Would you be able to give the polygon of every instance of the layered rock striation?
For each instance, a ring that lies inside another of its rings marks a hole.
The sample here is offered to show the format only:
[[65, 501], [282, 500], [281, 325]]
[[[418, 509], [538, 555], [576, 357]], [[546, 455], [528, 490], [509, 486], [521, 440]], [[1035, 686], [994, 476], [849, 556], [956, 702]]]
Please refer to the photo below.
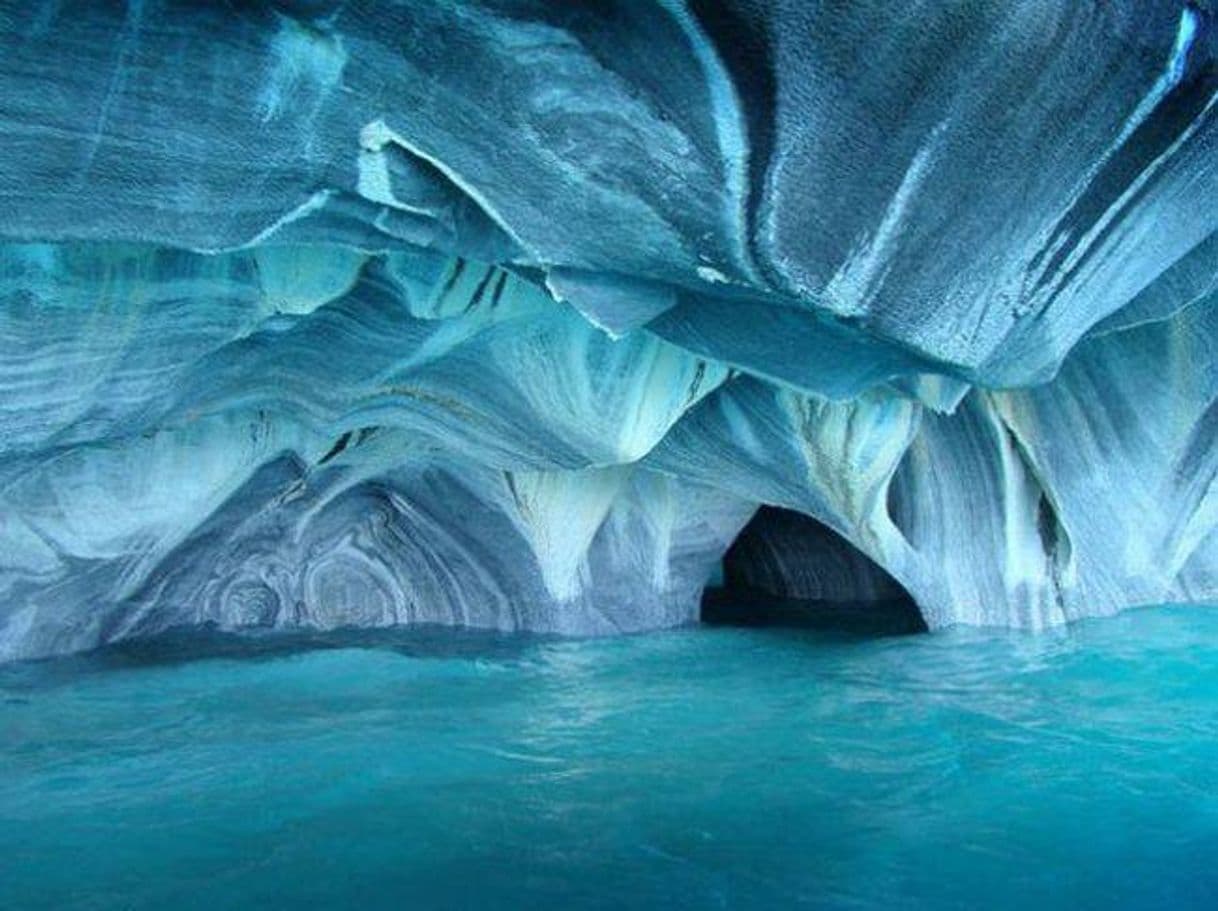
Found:
[[926, 4], [639, 0], [583, 4], [531, 0], [58, 3], [0, 2], [0, 660], [43, 656], [195, 623], [231, 628], [436, 623], [589, 635], [688, 623], [730, 543], [763, 503], [804, 514], [835, 539], [809, 557], [807, 536], [767, 535], [762, 575], [828, 580], [835, 591], [871, 560], [914, 598], [931, 628], [960, 623], [1036, 628], [1145, 603], [1218, 598], [1218, 31], [1209, 5], [1120, 1], [1089, 9], [1067, 0]]

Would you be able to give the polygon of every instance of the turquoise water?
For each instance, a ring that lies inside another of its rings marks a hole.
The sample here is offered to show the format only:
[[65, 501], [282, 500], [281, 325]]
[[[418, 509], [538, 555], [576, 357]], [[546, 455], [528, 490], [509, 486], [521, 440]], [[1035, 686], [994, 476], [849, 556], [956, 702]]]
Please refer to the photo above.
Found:
[[957, 633], [879, 638], [803, 630], [706, 628], [609, 640], [566, 642], [437, 634], [242, 643], [220, 639], [158, 643], [98, 655], [0, 669], [0, 908], [26, 908], [637, 908], [1215, 908], [1218, 893], [1218, 610], [1163, 607], [1043, 635]]

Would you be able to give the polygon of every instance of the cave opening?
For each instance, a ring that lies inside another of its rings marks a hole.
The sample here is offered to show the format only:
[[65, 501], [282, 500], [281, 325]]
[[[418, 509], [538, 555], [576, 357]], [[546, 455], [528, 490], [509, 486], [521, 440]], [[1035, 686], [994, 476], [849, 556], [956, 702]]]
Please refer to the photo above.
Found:
[[722, 559], [721, 575], [704, 593], [701, 610], [702, 621], [710, 625], [795, 627], [862, 636], [890, 636], [924, 632], [928, 629], [914, 600], [896, 579], [833, 529], [809, 516], [780, 507], [762, 506], [734, 541]]

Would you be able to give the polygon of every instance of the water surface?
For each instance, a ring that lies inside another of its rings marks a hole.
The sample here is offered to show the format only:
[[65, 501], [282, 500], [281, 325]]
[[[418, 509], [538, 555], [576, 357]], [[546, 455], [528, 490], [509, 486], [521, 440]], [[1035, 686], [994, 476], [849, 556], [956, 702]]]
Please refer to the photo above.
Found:
[[784, 629], [706, 628], [594, 641], [510, 639], [431, 632], [250, 642], [208, 638], [146, 644], [90, 656], [0, 668], [0, 908], [84, 909], [330, 907], [387, 908], [1215, 908], [1218, 896], [1218, 609], [1160, 608], [1040, 635], [963, 632], [895, 637]]

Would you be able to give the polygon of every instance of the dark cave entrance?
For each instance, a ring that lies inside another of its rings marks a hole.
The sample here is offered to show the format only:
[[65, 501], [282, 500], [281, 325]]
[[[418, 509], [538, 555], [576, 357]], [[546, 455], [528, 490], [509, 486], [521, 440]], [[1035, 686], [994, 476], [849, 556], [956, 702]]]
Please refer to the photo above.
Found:
[[724, 555], [721, 582], [708, 588], [702, 601], [702, 621], [714, 625], [797, 627], [870, 636], [899, 635], [924, 632], [927, 628], [914, 601], [900, 584], [872, 560], [822, 522], [791, 510], [763, 505]]

